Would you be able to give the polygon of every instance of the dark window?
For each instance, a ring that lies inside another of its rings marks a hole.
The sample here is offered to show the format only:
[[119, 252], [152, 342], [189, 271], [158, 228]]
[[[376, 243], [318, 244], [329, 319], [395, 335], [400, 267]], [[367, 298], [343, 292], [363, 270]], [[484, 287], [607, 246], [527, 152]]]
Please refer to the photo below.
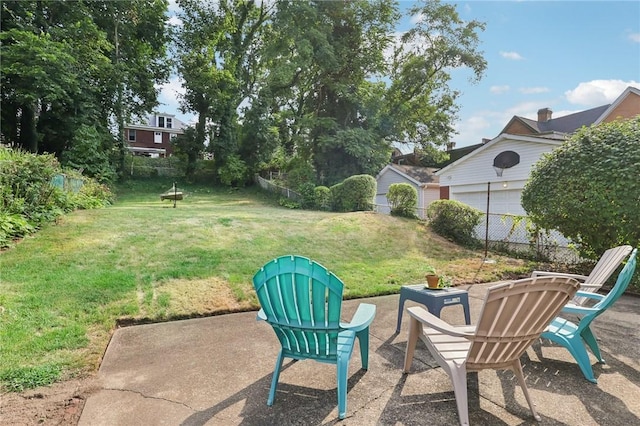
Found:
[[166, 120], [166, 128], [172, 128], [172, 118], [167, 117]]
[[136, 139], [136, 130], [132, 129], [129, 129], [128, 132], [128, 140], [131, 141], [135, 141]]
[[160, 116], [159, 118], [158, 116], [158, 127], [162, 127], [166, 126], [164, 124], [164, 117]]

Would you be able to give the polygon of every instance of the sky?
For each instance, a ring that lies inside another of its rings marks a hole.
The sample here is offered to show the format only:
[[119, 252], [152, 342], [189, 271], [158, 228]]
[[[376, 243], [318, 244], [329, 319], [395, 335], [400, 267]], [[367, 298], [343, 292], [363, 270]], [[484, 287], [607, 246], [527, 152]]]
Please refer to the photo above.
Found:
[[[514, 115], [536, 119], [538, 109], [549, 107], [553, 112], [553, 118], [612, 103], [629, 86], [640, 88], [640, 1], [445, 1], [456, 6], [460, 19], [486, 22], [486, 30], [479, 33], [479, 48], [488, 64], [484, 77], [477, 83], [470, 83], [471, 71], [467, 69], [452, 70], [450, 87], [462, 93], [458, 101], [460, 108], [454, 126], [457, 133], [452, 138], [458, 148], [479, 143], [485, 138], [495, 138]], [[176, 116], [187, 123], [193, 120], [193, 115], [180, 113], [176, 94], [182, 91], [179, 79], [175, 77], [162, 87], [159, 110]], [[406, 31], [413, 23], [408, 17], [399, 24], [398, 32]], [[413, 1], [399, 1], [402, 8], [411, 7]]]

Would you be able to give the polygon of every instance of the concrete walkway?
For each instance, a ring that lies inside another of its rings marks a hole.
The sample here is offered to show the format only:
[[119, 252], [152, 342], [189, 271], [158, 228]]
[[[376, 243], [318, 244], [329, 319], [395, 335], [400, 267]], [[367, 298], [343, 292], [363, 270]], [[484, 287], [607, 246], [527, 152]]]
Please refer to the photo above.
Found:
[[[310, 361], [298, 362], [285, 361], [275, 402], [272, 407], [265, 406], [279, 345], [269, 325], [255, 321], [255, 312], [120, 328], [112, 338], [99, 371], [101, 389], [87, 399], [79, 425], [318, 425], [333, 424], [356, 425], [453, 425], [459, 423], [452, 386], [447, 375], [436, 365], [424, 346], [419, 342], [411, 373], [403, 376], [402, 368], [408, 330], [408, 316], [404, 315], [401, 333], [395, 333], [399, 295], [344, 301], [344, 319], [349, 320], [359, 302], [377, 304], [377, 315], [371, 329], [369, 371], [361, 371], [359, 352], [356, 347], [350, 366], [346, 420], [338, 421], [335, 367]], [[529, 388], [544, 425], [640, 425], [640, 297], [624, 296], [595, 322], [595, 329], [607, 365], [596, 364], [592, 356], [597, 385], [587, 381], [567, 351], [546, 341], [535, 344], [522, 359]], [[512, 373], [486, 370], [468, 377], [470, 422], [475, 425], [513, 425], [536, 424]], [[472, 323], [477, 318], [488, 283], [469, 287]], [[454, 324], [464, 324], [461, 305], [443, 309], [442, 318]], [[416, 305], [408, 301], [405, 307]]]

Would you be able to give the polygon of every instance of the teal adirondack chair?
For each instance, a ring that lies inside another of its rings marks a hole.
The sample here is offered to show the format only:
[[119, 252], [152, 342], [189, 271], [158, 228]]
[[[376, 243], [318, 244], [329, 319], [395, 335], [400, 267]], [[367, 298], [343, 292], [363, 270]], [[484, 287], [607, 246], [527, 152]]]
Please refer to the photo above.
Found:
[[338, 412], [341, 420], [346, 416], [346, 400], [348, 367], [356, 337], [359, 341], [362, 369], [368, 369], [368, 355], [369, 327], [375, 316], [376, 306], [371, 304], [360, 304], [350, 323], [340, 323], [342, 296], [344, 284], [338, 277], [316, 262], [302, 256], [286, 255], [273, 260], [263, 266], [254, 276], [253, 282], [261, 307], [257, 318], [270, 324], [278, 337], [281, 347], [276, 363], [267, 404], [270, 407], [273, 403], [284, 357], [298, 360], [311, 359], [321, 362], [336, 364], [337, 373]]
[[562, 312], [566, 314], [576, 314], [580, 317], [578, 325], [564, 318], [556, 317], [541, 336], [566, 347], [577, 362], [585, 378], [593, 383], [597, 383], [586, 348], [587, 345], [600, 363], [605, 363], [598, 346], [596, 338], [590, 328], [591, 323], [617, 300], [624, 292], [630, 283], [636, 267], [636, 259], [637, 249], [634, 249], [626, 264], [620, 273], [614, 286], [606, 295], [588, 292], [578, 291], [576, 295], [598, 300], [594, 306], [588, 307], [569, 304], [563, 308]]

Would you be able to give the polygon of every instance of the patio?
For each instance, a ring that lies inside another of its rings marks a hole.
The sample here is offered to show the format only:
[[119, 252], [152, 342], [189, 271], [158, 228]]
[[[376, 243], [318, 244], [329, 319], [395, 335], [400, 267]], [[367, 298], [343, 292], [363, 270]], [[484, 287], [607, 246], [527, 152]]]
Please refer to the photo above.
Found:
[[[402, 375], [402, 368], [408, 330], [408, 315], [404, 316], [400, 334], [395, 334], [399, 296], [391, 295], [365, 300], [377, 305], [377, 315], [371, 327], [369, 365], [367, 373], [359, 370], [360, 361], [357, 348], [350, 366], [347, 417], [342, 421], [337, 420], [335, 367], [310, 361], [284, 364], [274, 406], [265, 406], [279, 345], [271, 328], [267, 324], [255, 322], [255, 312], [121, 328], [116, 332], [106, 352], [99, 372], [100, 389], [87, 399], [79, 425], [138, 425], [142, 424], [197, 425], [305, 425], [328, 424], [383, 425], [450, 425], [459, 423], [452, 386], [447, 375], [437, 367], [423, 344], [419, 343], [410, 375]], [[594, 327], [607, 365], [593, 364], [598, 384], [588, 382], [567, 350], [545, 341], [530, 348], [522, 360], [528, 387], [544, 424], [583, 425], [627, 425], [640, 423], [640, 306], [638, 297], [625, 295], [596, 321]], [[536, 424], [512, 373], [486, 370], [469, 377], [469, 412], [471, 424], [511, 425]], [[479, 313], [485, 291], [491, 283], [461, 287], [468, 288], [472, 324]], [[443, 308], [442, 318], [452, 323], [464, 324], [462, 305]], [[344, 301], [344, 317], [349, 318], [361, 300]], [[415, 302], [407, 301], [404, 307], [415, 306]]]

